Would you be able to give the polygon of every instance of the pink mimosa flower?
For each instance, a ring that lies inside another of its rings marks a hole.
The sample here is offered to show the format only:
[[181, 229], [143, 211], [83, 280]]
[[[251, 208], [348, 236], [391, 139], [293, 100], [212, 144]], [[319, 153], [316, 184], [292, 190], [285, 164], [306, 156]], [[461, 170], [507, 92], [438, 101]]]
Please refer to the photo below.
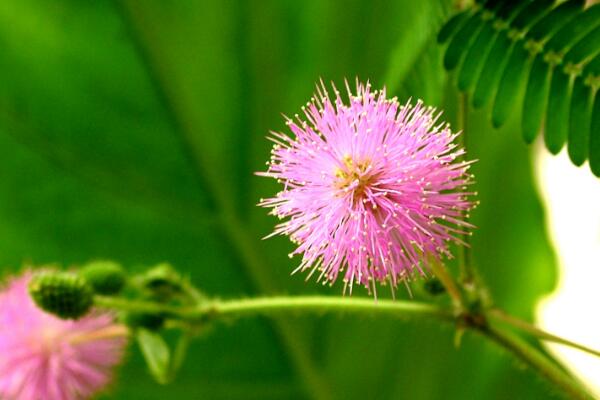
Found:
[[474, 205], [465, 189], [473, 177], [467, 172], [471, 162], [458, 161], [465, 152], [453, 143], [458, 134], [451, 132], [448, 124], [437, 122], [439, 115], [434, 108], [426, 107], [421, 103], [400, 105], [395, 98], [386, 99], [386, 91], [371, 91], [369, 84], [363, 85], [357, 82], [356, 96], [348, 87], [349, 104], [345, 104], [334, 86], [335, 97], [330, 97], [322, 83], [317, 89], [317, 93], [303, 109], [305, 118], [286, 119], [293, 136], [273, 131], [270, 139], [275, 142], [268, 171], [258, 175], [276, 178], [284, 188], [273, 198], [262, 200], [259, 205], [273, 208], [272, 214], [287, 220], [277, 226], [273, 234], [288, 234], [297, 247], [290, 256], [301, 254], [303, 259], [296, 271], [310, 270], [309, 277], [318, 270], [318, 279], [332, 284], [343, 273], [344, 289], [358, 283], [376, 292], [376, 283], [391, 283], [392, 289], [419, 271], [423, 274], [426, 257], [438, 259], [443, 255], [450, 257], [448, 241], [458, 241], [469, 225], [461, 216]]
[[126, 341], [126, 327], [115, 324], [112, 314], [94, 312], [76, 321], [59, 319], [38, 309], [29, 296], [27, 286], [31, 275], [27, 273], [12, 280], [0, 291], [0, 398], [8, 400], [66, 400], [87, 399], [103, 388], [110, 382], [112, 369], [121, 362]]

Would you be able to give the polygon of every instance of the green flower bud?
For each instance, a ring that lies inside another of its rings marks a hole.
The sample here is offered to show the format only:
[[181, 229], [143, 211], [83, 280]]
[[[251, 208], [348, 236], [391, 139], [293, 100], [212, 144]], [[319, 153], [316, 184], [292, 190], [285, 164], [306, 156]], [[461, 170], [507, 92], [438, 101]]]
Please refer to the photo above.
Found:
[[104, 295], [113, 295], [119, 293], [125, 285], [127, 278], [125, 271], [120, 264], [112, 261], [94, 261], [84, 266], [79, 270], [79, 274], [84, 277], [96, 293]]
[[142, 284], [144, 288], [150, 292], [155, 299], [166, 301], [182, 293], [182, 279], [178, 272], [168, 263], [164, 263], [156, 266], [147, 271], [142, 277]]
[[92, 288], [85, 279], [75, 274], [63, 272], [53, 272], [47, 271], [34, 276], [29, 283], [29, 294], [37, 305], [43, 310], [64, 319], [76, 319], [86, 314], [91, 308], [93, 301], [93, 292]]

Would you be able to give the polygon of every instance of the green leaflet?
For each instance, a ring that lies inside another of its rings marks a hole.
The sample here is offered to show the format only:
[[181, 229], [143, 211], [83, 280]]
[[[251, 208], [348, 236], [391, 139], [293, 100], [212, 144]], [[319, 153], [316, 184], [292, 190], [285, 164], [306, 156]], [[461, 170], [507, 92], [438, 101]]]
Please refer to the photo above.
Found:
[[535, 24], [528, 33], [528, 37], [534, 40], [539, 41], [547, 37], [555, 32], [574, 15], [581, 10], [584, 4], [585, 0], [570, 0], [554, 8], [551, 12], [547, 14]]
[[549, 90], [550, 74], [550, 67], [541, 57], [537, 57], [534, 62], [530, 73], [523, 105], [522, 122], [522, 136], [526, 143], [532, 143], [536, 136], [540, 128], [543, 115], [546, 108], [546, 103]]
[[600, 90], [597, 90], [595, 96], [593, 111], [592, 121], [590, 127], [590, 140], [589, 145], [590, 149], [589, 158], [590, 168], [594, 175], [600, 177]]
[[563, 64], [578, 64], [589, 58], [593, 57], [600, 52], [600, 25], [582, 38], [568, 51], [563, 60]]
[[574, 164], [579, 166], [587, 160], [591, 152], [590, 145], [594, 131], [591, 125], [592, 121], [592, 110], [594, 102], [594, 95], [597, 90], [585, 83], [587, 80], [600, 73], [600, 53], [587, 64], [580, 77], [575, 80], [573, 87], [573, 93], [571, 97], [571, 108], [569, 118], [569, 134], [568, 138], [569, 144], [568, 148], [569, 152], [569, 156]]
[[600, 4], [596, 4], [586, 9], [583, 13], [579, 13], [566, 24], [556, 32], [548, 42], [546, 48], [557, 52], [561, 52], [574, 44], [579, 39], [596, 26], [600, 24]]
[[590, 134], [590, 127], [592, 111], [593, 92], [591, 88], [585, 85], [582, 78], [577, 78], [574, 83], [571, 100], [569, 119], [568, 146], [568, 153], [571, 160], [576, 166], [581, 166], [588, 157]]
[[476, 108], [480, 108], [485, 105], [491, 96], [508, 57], [509, 52], [514, 42], [505, 35], [499, 35], [491, 50], [488, 54], [473, 96], [473, 106]]
[[[535, 22], [543, 15], [546, 10], [552, 6], [554, 0], [539, 0], [531, 2], [524, 10], [520, 12], [511, 25], [513, 27], [520, 30], [524, 29], [529, 26], [530, 26]], [[519, 7], [515, 4], [515, 8]]]
[[584, 79], [589, 77], [591, 76], [595, 76], [600, 75], [600, 54], [596, 56], [587, 64], [587, 65], [583, 71], [582, 75]]
[[528, 51], [518, 42], [513, 48], [507, 65], [502, 76], [495, 99], [492, 114], [492, 123], [495, 128], [500, 127], [506, 120], [516, 105], [521, 105], [524, 72], [530, 67], [530, 60]]
[[437, 39], [438, 43], [443, 43], [447, 41], [463, 24], [468, 18], [467, 17], [471, 14], [471, 10], [466, 10], [455, 15], [449, 20], [446, 23], [441, 29], [438, 34]]
[[458, 87], [461, 91], [465, 91], [471, 88], [481, 72], [482, 66], [484, 59], [481, 55], [487, 55], [489, 52], [498, 35], [498, 31], [493, 28], [491, 24], [485, 24], [479, 33], [479, 34], [473, 45], [469, 47], [460, 69], [457, 82]]
[[[487, 56], [486, 61], [478, 81], [473, 98], [473, 107], [479, 108], [485, 105], [490, 98], [497, 92], [498, 84], [506, 67], [514, 42], [510, 37], [510, 33], [505, 33], [499, 35], [494, 46]], [[540, 16], [551, 4], [545, 0], [541, 0], [529, 4], [529, 6], [521, 9], [524, 3], [514, 5], [515, 10], [520, 10], [512, 22], [511, 26], [521, 31], [526, 29], [537, 20]]]
[[[526, 2], [512, 1], [500, 2], [501, 7], [498, 10], [496, 14], [498, 18], [511, 22], [517, 17], [521, 18], [522, 14], [535, 13], [538, 6], [548, 7], [551, 5], [553, 0], [538, 0], [531, 3]], [[524, 7], [526, 10], [521, 11]]]
[[544, 138], [547, 149], [553, 154], [558, 154], [565, 143], [567, 136], [568, 126], [570, 86], [569, 76], [563, 73], [559, 70], [555, 69], [552, 78], [550, 90], [550, 96], [548, 100], [548, 107], [546, 117], [545, 133]]
[[[495, 28], [492, 24], [486, 23], [482, 28], [472, 46], [469, 47], [461, 67], [457, 83], [460, 90], [465, 91], [471, 89], [477, 79], [479, 78], [484, 60], [484, 56], [488, 54], [499, 34], [499, 29]], [[512, 7], [512, 2], [505, 2], [495, 15], [500, 18], [509, 22], [516, 16], [520, 9], [519, 7]]]
[[448, 70], [454, 69], [459, 63], [464, 53], [463, 50], [473, 39], [476, 33], [484, 23], [481, 9], [472, 15], [468, 19], [456, 34], [452, 38], [444, 56], [444, 67]]
[[[594, 97], [593, 104], [593, 108], [589, 130], [585, 133], [588, 138], [589, 136], [589, 162], [591, 171], [597, 176], [600, 177], [600, 90], [598, 90], [598, 84], [596, 80], [596, 86], [591, 90], [595, 90], [595, 96], [590, 95], [590, 97]], [[592, 59], [582, 73], [582, 78], [584, 82], [588, 79], [593, 79], [597, 80], [600, 75], [600, 54], [593, 59]]]

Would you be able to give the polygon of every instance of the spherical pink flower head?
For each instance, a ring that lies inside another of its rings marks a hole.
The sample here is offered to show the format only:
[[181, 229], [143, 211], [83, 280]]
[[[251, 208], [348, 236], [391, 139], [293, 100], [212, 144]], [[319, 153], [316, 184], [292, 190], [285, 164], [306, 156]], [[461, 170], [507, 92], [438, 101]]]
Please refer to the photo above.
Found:
[[111, 379], [111, 369], [121, 362], [126, 341], [126, 328], [115, 324], [111, 314], [95, 312], [76, 321], [59, 319], [38, 309], [29, 296], [27, 286], [31, 275], [27, 273], [10, 281], [0, 294], [0, 398], [4, 400], [71, 400], [88, 398], [107, 385]]
[[259, 205], [273, 208], [272, 214], [288, 220], [277, 226], [273, 234], [287, 234], [298, 247], [290, 256], [302, 254], [302, 261], [297, 270], [319, 271], [318, 279], [332, 284], [342, 273], [345, 285], [361, 284], [376, 291], [375, 282], [390, 283], [392, 287], [412, 276], [414, 271], [424, 272], [421, 265], [427, 257], [439, 258], [444, 254], [450, 256], [447, 243], [452, 240], [459, 241], [458, 237], [470, 225], [461, 219], [464, 211], [473, 207], [465, 190], [472, 176], [467, 173], [470, 163], [456, 160], [465, 153], [453, 143], [458, 134], [452, 133], [447, 123], [436, 123], [439, 116], [435, 109], [421, 103], [400, 105], [395, 98], [386, 99], [386, 91], [371, 91], [369, 84], [363, 85], [357, 82], [356, 96], [348, 88], [349, 104], [345, 104], [334, 86], [335, 97], [331, 99], [322, 83], [315, 96], [303, 109], [306, 122], [297, 115], [295, 120], [286, 119], [294, 137], [272, 131], [271, 140], [275, 142], [268, 171], [258, 174], [276, 179], [285, 187], [273, 198], [262, 200]]

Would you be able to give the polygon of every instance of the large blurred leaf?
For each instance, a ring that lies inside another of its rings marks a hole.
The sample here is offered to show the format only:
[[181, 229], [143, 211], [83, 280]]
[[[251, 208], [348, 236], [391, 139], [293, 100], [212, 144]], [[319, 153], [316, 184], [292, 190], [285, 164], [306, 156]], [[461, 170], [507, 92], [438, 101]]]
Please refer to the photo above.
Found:
[[[159, 1], [97, 2], [24, 0], [0, 3], [0, 74], [0, 245], [1, 264], [18, 266], [22, 261], [80, 263], [93, 258], [113, 258], [133, 267], [167, 260], [187, 272], [206, 293], [222, 296], [239, 296], [263, 292], [302, 293], [318, 291], [339, 294], [338, 287], [322, 289], [298, 276], [288, 276], [296, 260], [286, 258], [291, 246], [285, 237], [259, 242], [275, 222], [253, 204], [276, 191], [276, 184], [252, 176], [253, 171], [264, 169], [270, 145], [263, 137], [269, 129], [285, 129], [279, 112], [293, 115], [310, 96], [316, 79], [342, 81], [358, 76], [380, 86], [385, 78], [396, 84], [402, 101], [413, 95], [436, 105], [446, 104], [448, 119], [455, 114], [456, 92], [444, 97], [445, 85], [440, 49], [431, 42], [440, 25], [425, 23], [449, 7], [432, 0], [425, 5], [432, 14], [422, 15], [423, 2], [354, 1]], [[530, 381], [530, 375], [511, 369], [511, 360], [469, 335], [460, 350], [453, 349], [452, 331], [435, 325], [415, 326], [404, 322], [335, 317], [318, 319], [294, 319], [284, 328], [261, 319], [218, 326], [195, 344], [177, 382], [165, 388], [151, 382], [138, 352], [133, 352], [112, 395], [116, 398], [250, 399], [326, 397], [328, 392], [335, 398], [409, 398], [424, 399], [505, 398], [515, 393], [524, 398], [546, 398], [546, 386]], [[468, 129], [472, 157], [481, 159], [475, 168], [482, 206], [472, 217], [479, 228], [474, 238], [475, 256], [499, 304], [518, 315], [529, 316], [535, 299], [552, 287], [554, 269], [541, 225], [542, 217], [530, 180], [527, 154], [510, 135], [485, 135], [481, 115], [475, 115]], [[228, 197], [241, 227], [251, 234], [251, 247], [265, 262], [260, 271], [248, 269], [221, 227], [207, 187], [213, 186]], [[318, 393], [303, 369], [308, 369], [330, 388]], [[403, 36], [417, 38], [414, 46], [402, 40]], [[211, 179], [198, 179], [198, 171]]]
[[440, 7], [439, 3], [431, 2], [424, 2], [419, 12], [414, 15], [411, 13], [405, 13], [401, 14], [401, 20], [396, 23], [412, 27], [406, 30], [397, 38], [398, 42], [389, 56], [389, 65], [385, 76], [384, 83], [386, 87], [389, 91], [396, 91], [405, 80], [405, 77], [413, 68], [418, 59], [426, 49], [431, 48], [431, 43], [436, 32], [435, 27], [441, 26], [446, 7]]

